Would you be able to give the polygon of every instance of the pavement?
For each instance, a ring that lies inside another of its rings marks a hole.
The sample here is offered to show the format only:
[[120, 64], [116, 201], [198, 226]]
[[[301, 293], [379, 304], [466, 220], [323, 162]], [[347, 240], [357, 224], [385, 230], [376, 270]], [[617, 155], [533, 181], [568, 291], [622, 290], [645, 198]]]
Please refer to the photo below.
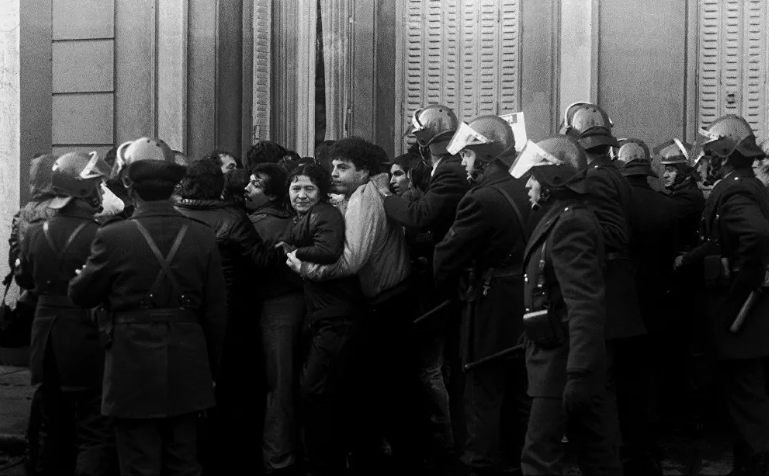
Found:
[[23, 463], [26, 446], [25, 435], [32, 397], [34, 389], [30, 384], [30, 373], [27, 367], [29, 352], [29, 348], [13, 349], [0, 348], [0, 475], [22, 475], [27, 473]]
[[[25, 435], [34, 388], [30, 384], [30, 373], [27, 366], [29, 349], [10, 349], [0, 348], [0, 476], [27, 474], [24, 462], [24, 452], [26, 448]], [[662, 467], [664, 475], [726, 475], [731, 469], [731, 449], [727, 435], [712, 433], [698, 437], [665, 435], [660, 441], [663, 458]], [[580, 475], [572, 454], [567, 459], [566, 475]]]

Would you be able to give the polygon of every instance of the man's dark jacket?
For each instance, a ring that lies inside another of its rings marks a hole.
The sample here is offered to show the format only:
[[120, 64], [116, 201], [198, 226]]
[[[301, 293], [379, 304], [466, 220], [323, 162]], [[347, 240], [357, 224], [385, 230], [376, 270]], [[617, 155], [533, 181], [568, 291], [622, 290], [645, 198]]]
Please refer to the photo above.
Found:
[[[275, 206], [271, 201], [265, 205], [249, 213], [249, 217], [255, 229], [263, 242], [266, 249], [272, 249], [282, 241], [287, 242], [287, 238], [294, 216], [285, 206]], [[277, 265], [274, 272], [259, 278], [259, 293], [266, 298], [276, 297], [295, 292], [302, 293], [302, 279], [286, 266], [285, 261]]]
[[607, 316], [605, 333], [607, 340], [642, 335], [646, 333], [635, 287], [634, 268], [629, 251], [632, 229], [633, 216], [632, 201], [632, 188], [608, 157], [602, 157], [594, 160], [588, 167], [587, 177], [588, 189], [588, 205], [595, 215], [602, 230], [606, 253], [606, 282]]
[[544, 248], [544, 286], [549, 307], [566, 325], [567, 341], [557, 348], [542, 348], [531, 341], [527, 342], [527, 368], [529, 376], [529, 396], [562, 398], [568, 374], [572, 373], [587, 377], [593, 393], [601, 393], [605, 384], [606, 358], [604, 329], [606, 314], [603, 237], [596, 217], [582, 200], [556, 201], [542, 218], [532, 235], [524, 254], [524, 267], [526, 274], [524, 299], [527, 312], [540, 311], [543, 302], [536, 287], [540, 279], [539, 270]]
[[[769, 334], [769, 300], [765, 289], [756, 302], [738, 333], [731, 333], [730, 328], [751, 291], [759, 289], [764, 279], [769, 258], [769, 192], [755, 176], [751, 168], [742, 168], [733, 171], [715, 185], [705, 204], [701, 232], [706, 241], [683, 257], [684, 265], [697, 264], [710, 255], [727, 258], [730, 275], [726, 281], [708, 290], [708, 308], [710, 331], [717, 359], [748, 359], [769, 356], [767, 341]], [[719, 268], [705, 266], [712, 271]]]
[[635, 279], [639, 302], [645, 325], [651, 331], [662, 331], [665, 326], [666, 295], [671, 279], [671, 275], [676, 254], [676, 231], [677, 225], [675, 204], [671, 198], [652, 189], [647, 180], [647, 176], [632, 176], [627, 178], [633, 189], [632, 201], [635, 218], [633, 224], [633, 240], [631, 244], [631, 255], [636, 266]]
[[[106, 352], [102, 414], [124, 418], [162, 418], [202, 411], [215, 405], [212, 381], [218, 370], [226, 320], [225, 284], [214, 233], [208, 225], [186, 217], [175, 210], [170, 201], [145, 202], [137, 206], [132, 219], [107, 224], [97, 231], [86, 266], [81, 273], [70, 282], [68, 295], [76, 305], [89, 308], [105, 303], [112, 314], [112, 341]], [[163, 256], [167, 256], [181, 229], [187, 224], [188, 229], [169, 268], [181, 287], [180, 291], [186, 298], [183, 303], [167, 277], [161, 279], [159, 289], [150, 297], [150, 292], [162, 268], [135, 222], [145, 226]], [[168, 313], [181, 311], [182, 303], [185, 308], [184, 319], [165, 319], [152, 310]]]
[[[99, 344], [98, 331], [90, 310], [75, 306], [67, 297], [68, 286], [77, 269], [81, 268], [88, 258], [93, 240], [99, 226], [93, 218], [94, 211], [81, 201], [73, 201], [49, 220], [35, 223], [30, 226], [22, 243], [20, 255], [20, 265], [16, 271], [16, 280], [21, 287], [34, 291], [39, 296], [32, 328], [30, 359], [30, 368], [33, 385], [54, 379], [58, 381], [63, 390], [101, 389], [103, 369], [104, 353]], [[44, 376], [46, 353], [55, 363], [58, 376]], [[46, 226], [55, 250], [49, 244], [44, 230]], [[64, 245], [74, 236], [67, 250]], [[79, 228], [77, 235], [72, 234]]]
[[384, 206], [387, 216], [402, 226], [421, 229], [427, 228], [432, 231], [435, 242], [440, 242], [445, 236], [454, 221], [458, 204], [470, 187], [467, 178], [467, 174], [458, 156], [447, 156], [438, 164], [430, 181], [429, 187], [425, 194], [418, 200], [410, 201], [406, 198], [395, 195], [389, 196], [384, 199]]
[[530, 207], [524, 182], [511, 177], [507, 171], [498, 168], [462, 198], [457, 209], [456, 219], [443, 241], [436, 245], [434, 257], [434, 273], [436, 285], [441, 289], [453, 285], [469, 265], [475, 260], [479, 293], [475, 302], [469, 336], [464, 336], [463, 341], [470, 344], [468, 357], [473, 361], [507, 348], [514, 344], [522, 333], [523, 295], [523, 279], [522, 262], [526, 233], [510, 204], [500, 190], [504, 190], [513, 200], [522, 216], [524, 227], [529, 214]]

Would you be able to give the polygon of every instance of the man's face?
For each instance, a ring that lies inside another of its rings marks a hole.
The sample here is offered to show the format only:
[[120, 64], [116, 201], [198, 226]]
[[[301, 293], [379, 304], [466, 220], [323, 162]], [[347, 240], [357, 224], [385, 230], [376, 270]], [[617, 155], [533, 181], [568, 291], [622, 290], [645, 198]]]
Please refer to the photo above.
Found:
[[250, 181], [245, 190], [245, 197], [246, 207], [250, 210], [254, 210], [259, 208], [271, 200], [264, 192], [264, 184], [268, 177], [264, 174], [252, 174], [250, 177]]
[[664, 188], [672, 188], [674, 185], [679, 172], [675, 166], [670, 165], [666, 165], [663, 175]]
[[390, 183], [395, 194], [399, 195], [399, 196], [406, 192], [409, 188], [410, 180], [407, 174], [400, 165], [394, 163], [391, 167], [390, 172], [391, 176]]
[[475, 165], [477, 158], [477, 154], [472, 150], [466, 148], [459, 151], [462, 159], [462, 163], [467, 173], [467, 180], [471, 182], [475, 181], [477, 178], [477, 173]]
[[224, 174], [225, 174], [237, 168], [237, 164], [234, 158], [228, 155], [221, 155], [220, 157], [222, 162], [221, 169]]
[[526, 184], [528, 191], [529, 200], [532, 205], [532, 209], [536, 209], [540, 206], [539, 202], [541, 198], [541, 185], [534, 176], [533, 173], [529, 178]]
[[769, 159], [766, 158], [754, 160], [753, 165], [753, 169], [756, 176], [765, 186], [769, 187]]
[[369, 172], [366, 170], [358, 170], [355, 166], [352, 161], [335, 157], [332, 162], [333, 169], [331, 174], [332, 180], [332, 184], [331, 188], [334, 193], [342, 194], [348, 197], [352, 195], [358, 187], [366, 183], [369, 179]]

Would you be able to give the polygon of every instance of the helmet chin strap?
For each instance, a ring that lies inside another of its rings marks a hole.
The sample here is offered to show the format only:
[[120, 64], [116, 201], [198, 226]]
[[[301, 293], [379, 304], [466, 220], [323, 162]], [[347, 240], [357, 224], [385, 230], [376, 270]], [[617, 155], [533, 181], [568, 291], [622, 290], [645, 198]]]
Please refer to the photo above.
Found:
[[550, 201], [551, 195], [549, 189], [542, 188], [540, 192], [540, 197], [536, 202], [532, 204], [532, 211], [537, 211], [539, 210]]
[[483, 174], [488, 164], [487, 162], [479, 161], [476, 157], [476, 160], [473, 166], [473, 171], [469, 174], [468, 178], [468, 182], [473, 183], [478, 183], [482, 177]]

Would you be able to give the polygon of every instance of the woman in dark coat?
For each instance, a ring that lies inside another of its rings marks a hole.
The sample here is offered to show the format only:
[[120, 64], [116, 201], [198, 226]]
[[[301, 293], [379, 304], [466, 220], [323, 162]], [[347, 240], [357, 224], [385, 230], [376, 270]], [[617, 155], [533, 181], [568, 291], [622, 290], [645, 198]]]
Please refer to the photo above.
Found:
[[[318, 475], [337, 475], [343, 473], [348, 439], [351, 402], [344, 399], [351, 394], [352, 370], [357, 354], [356, 350], [361, 321], [366, 311], [366, 304], [357, 275], [319, 282], [304, 279], [304, 291], [307, 303], [312, 341], [300, 378], [300, 384], [305, 442], [312, 465], [311, 472]], [[330, 265], [336, 262], [344, 251], [345, 223], [341, 212], [327, 202], [330, 174], [318, 165], [302, 165], [288, 175], [290, 202], [297, 214], [287, 240], [299, 261]]]

